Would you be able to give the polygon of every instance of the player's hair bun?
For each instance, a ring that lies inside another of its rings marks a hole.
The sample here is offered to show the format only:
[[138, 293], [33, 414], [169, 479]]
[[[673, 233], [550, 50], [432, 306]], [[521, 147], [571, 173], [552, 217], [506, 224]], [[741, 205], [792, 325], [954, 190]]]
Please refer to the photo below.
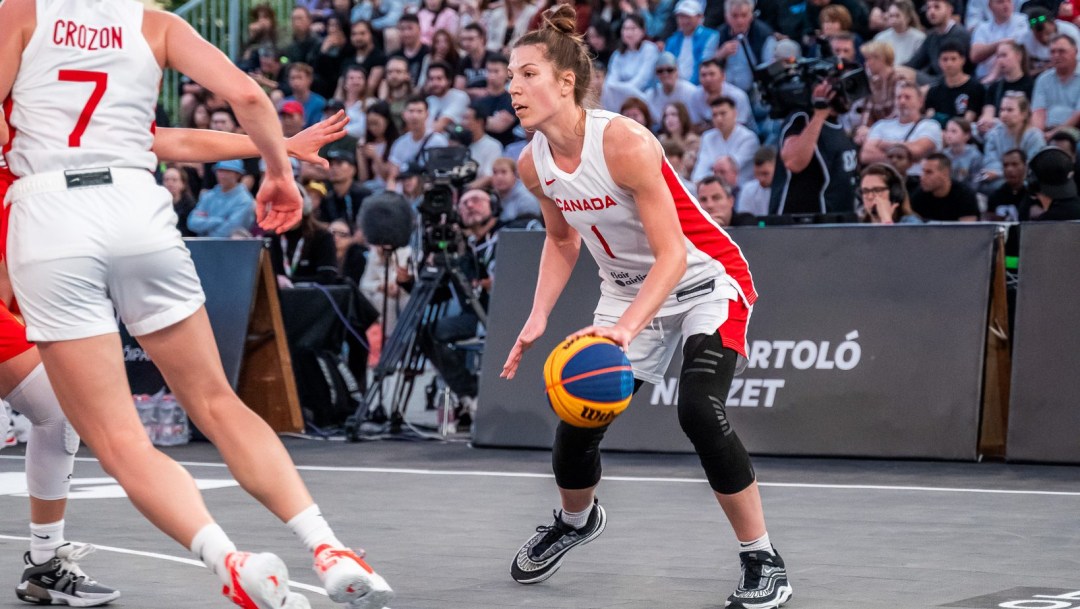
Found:
[[543, 14], [543, 23], [540, 29], [551, 29], [563, 34], [572, 36], [575, 35], [576, 23], [576, 13], [573, 7], [567, 4], [560, 3], [548, 9]]

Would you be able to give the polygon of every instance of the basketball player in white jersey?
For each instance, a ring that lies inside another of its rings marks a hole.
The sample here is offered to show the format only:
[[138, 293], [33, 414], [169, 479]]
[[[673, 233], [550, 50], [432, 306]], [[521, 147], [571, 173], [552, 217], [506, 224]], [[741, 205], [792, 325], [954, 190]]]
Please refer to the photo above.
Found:
[[256, 200], [259, 224], [268, 231], [285, 231], [300, 219], [300, 195], [291, 174], [275, 111], [259, 87], [175, 15], [147, 10], [133, 0], [7, 0], [0, 7], [0, 23], [11, 24], [0, 41], [0, 99], [12, 95], [11, 134], [0, 131], [0, 144], [11, 143], [7, 161], [18, 179], [5, 200], [11, 208], [8, 260], [14, 289], [26, 319], [28, 340], [35, 341], [65, 415], [141, 512], [167, 534], [193, 551], [224, 582], [224, 594], [242, 608], [309, 608], [306, 598], [289, 590], [287, 568], [276, 555], [239, 552], [209, 514], [189, 474], [150, 444], [133, 409], [120, 349], [113, 307], [159, 368], [191, 418], [217, 445], [237, 482], [292, 528], [314, 555], [315, 569], [332, 599], [355, 609], [383, 606], [393, 592], [358, 555], [343, 546], [322, 517], [276, 434], [238, 400], [225, 379], [203, 304], [204, 297], [188, 253], [176, 229], [169, 195], [153, 181], [152, 123], [163, 66], [177, 68], [229, 102], [266, 161], [267, 171]]
[[[741, 543], [742, 579], [725, 606], [752, 609], [779, 607], [792, 596], [783, 562], [769, 541], [755, 475], [749, 457], [725, 417], [724, 406], [739, 357], [746, 357], [746, 326], [756, 294], [745, 258], [737, 247], [683, 186], [653, 135], [633, 121], [608, 111], [586, 109], [583, 104], [590, 79], [591, 63], [581, 39], [573, 34], [575, 22], [573, 7], [559, 5], [545, 12], [543, 26], [517, 40], [510, 60], [512, 104], [524, 128], [537, 132], [518, 160], [521, 178], [540, 201], [547, 229], [532, 310], [504, 366], [502, 377], [513, 378], [524, 350], [542, 335], [552, 308], [570, 276], [583, 241], [601, 270], [601, 298], [594, 314], [594, 324], [570, 336], [595, 335], [610, 338], [626, 350], [638, 382], [659, 382], [681, 337], [684, 344], [678, 408], [679, 422], [694, 444], [714, 493]], [[543, 526], [521, 547], [511, 566], [512, 578], [521, 583], [537, 583], [552, 576], [568, 550], [597, 537], [605, 528], [607, 515], [594, 496], [601, 475], [599, 444], [607, 428], [585, 429], [559, 423], [551, 460], [562, 501], [552, 526]]]

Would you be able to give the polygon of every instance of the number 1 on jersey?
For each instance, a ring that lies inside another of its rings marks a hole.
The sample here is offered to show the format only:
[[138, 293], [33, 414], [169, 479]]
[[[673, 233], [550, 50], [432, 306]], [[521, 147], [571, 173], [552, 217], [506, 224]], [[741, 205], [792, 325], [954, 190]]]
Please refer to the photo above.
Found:
[[89, 98], [77, 121], [73, 130], [69, 135], [68, 141], [69, 147], [81, 147], [81, 138], [88, 126], [92, 115], [103, 97], [107, 87], [107, 73], [101, 72], [78, 70], [59, 70], [59, 80], [65, 82], [94, 83], [94, 89]]
[[592, 225], [591, 228], [592, 231], [596, 236], [599, 240], [605, 251], [612, 259], [616, 259], [616, 257], [612, 251], [609, 245], [605, 239], [600, 232], [596, 225]]

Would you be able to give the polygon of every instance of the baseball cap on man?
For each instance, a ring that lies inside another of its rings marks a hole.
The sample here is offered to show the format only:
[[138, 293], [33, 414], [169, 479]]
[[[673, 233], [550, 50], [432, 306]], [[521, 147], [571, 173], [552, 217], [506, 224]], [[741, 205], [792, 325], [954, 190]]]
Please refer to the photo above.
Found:
[[1040, 150], [1029, 162], [1029, 171], [1038, 183], [1038, 192], [1052, 199], [1064, 199], [1078, 196], [1074, 178], [1074, 162], [1071, 156], [1062, 149], [1052, 146], [1047, 146]]
[[235, 172], [239, 174], [244, 174], [245, 172], [243, 162], [240, 160], [226, 160], [217, 162], [214, 166], [214, 170], [226, 170]]
[[675, 11], [674, 11], [676, 15], [680, 14], [694, 16], [703, 15], [703, 9], [701, 3], [697, 0], [680, 0], [676, 6]]
[[304, 108], [298, 101], [290, 100], [283, 103], [279, 110], [279, 114], [293, 114], [304, 115]]
[[678, 67], [678, 61], [675, 55], [668, 51], [664, 51], [658, 58], [654, 67], [657, 69], [671, 67]]

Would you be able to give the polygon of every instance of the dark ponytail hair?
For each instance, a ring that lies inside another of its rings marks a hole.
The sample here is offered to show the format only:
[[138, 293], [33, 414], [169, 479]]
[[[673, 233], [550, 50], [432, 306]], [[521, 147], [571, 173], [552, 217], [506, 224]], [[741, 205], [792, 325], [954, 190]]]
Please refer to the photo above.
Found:
[[556, 72], [571, 70], [575, 75], [574, 99], [577, 105], [583, 106], [590, 87], [592, 61], [582, 36], [576, 33], [576, 12], [572, 5], [557, 4], [543, 12], [541, 28], [526, 33], [514, 44], [514, 48], [536, 45], [544, 47], [544, 57], [554, 64]]

